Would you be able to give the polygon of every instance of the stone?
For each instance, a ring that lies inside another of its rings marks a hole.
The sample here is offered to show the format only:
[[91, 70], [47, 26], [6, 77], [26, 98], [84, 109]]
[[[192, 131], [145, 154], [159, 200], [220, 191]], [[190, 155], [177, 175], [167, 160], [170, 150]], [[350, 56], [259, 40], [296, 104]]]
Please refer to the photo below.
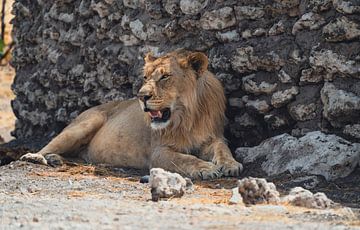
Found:
[[316, 117], [316, 105], [315, 103], [311, 103], [309, 104], [300, 104], [293, 106], [292, 105], [289, 109], [289, 112], [292, 118], [298, 121], [305, 121], [313, 119]]
[[149, 184], [151, 191], [153, 201], [157, 201], [162, 198], [180, 197], [183, 196], [187, 189], [189, 189], [192, 185], [189, 180], [187, 180], [180, 175], [175, 173], [168, 172], [160, 168], [152, 168], [150, 171]]
[[282, 201], [288, 203], [292, 205], [297, 206], [308, 208], [319, 209], [326, 209], [331, 208], [335, 206], [335, 203], [327, 197], [324, 193], [320, 192], [314, 194], [308, 190], [305, 189], [301, 187], [296, 187], [291, 189], [288, 195], [282, 198]]
[[276, 115], [270, 114], [264, 116], [264, 121], [269, 125], [271, 129], [276, 130], [288, 125], [288, 123], [287, 119], [284, 118]]
[[248, 128], [254, 127], [258, 124], [257, 123], [252, 116], [251, 116], [247, 113], [245, 113], [241, 116], [236, 116], [235, 118], [235, 122], [239, 124], [241, 127]]
[[360, 31], [359, 24], [355, 22], [350, 20], [344, 16], [336, 19], [325, 26], [324, 26], [322, 31], [323, 35], [325, 38], [325, 40], [331, 42], [348, 41], [356, 39], [360, 37]]
[[324, 86], [321, 90], [321, 100], [324, 106], [323, 109], [323, 116], [330, 122], [332, 126], [339, 128], [344, 126], [344, 124], [355, 121], [360, 118], [360, 97], [350, 92], [345, 91], [340, 89], [337, 89], [333, 83], [325, 82]]
[[60, 13], [58, 19], [58, 20], [62, 21], [66, 23], [69, 23], [73, 22], [74, 18], [74, 14]]
[[300, 84], [302, 85], [308, 83], [318, 83], [322, 81], [324, 77], [323, 74], [318, 73], [311, 68], [307, 69], [305, 69], [301, 71]]
[[138, 38], [142, 40], [146, 40], [147, 38], [147, 33], [145, 31], [145, 27], [143, 23], [138, 19], [134, 21], [131, 21], [129, 24], [129, 26], [133, 34]]
[[352, 3], [352, 1], [334, 0], [333, 1], [333, 5], [336, 10], [341, 13], [346, 14], [350, 14], [359, 13], [360, 11], [360, 7], [357, 3], [356, 5], [356, 0], [355, 3]]
[[356, 143], [352, 143], [342, 138], [335, 135], [328, 135], [318, 131], [308, 133], [304, 136], [298, 139], [288, 134], [284, 134], [272, 137], [264, 141], [259, 145], [254, 147], [241, 147], [236, 150], [236, 159], [246, 164], [257, 161], [261, 164], [261, 168], [267, 175], [272, 176], [279, 175], [287, 171], [294, 175], [301, 175], [305, 174], [312, 175], [320, 175], [329, 181], [345, 177], [351, 173], [358, 164], [360, 157], [360, 144]]
[[231, 65], [234, 70], [240, 73], [251, 72], [259, 69], [264, 70], [271, 72], [279, 69], [285, 64], [283, 60], [276, 53], [272, 52], [267, 53], [260, 58], [260, 57], [254, 55], [254, 49], [250, 46], [243, 47], [237, 48], [231, 59]]
[[330, 9], [332, 5], [332, 0], [310, 0], [309, 3], [309, 9], [310, 7], [313, 12], [319, 12], [326, 11]]
[[265, 100], [261, 100], [257, 99], [255, 100], [251, 100], [247, 99], [247, 96], [244, 96], [242, 100], [244, 101], [246, 108], [254, 110], [259, 113], [262, 114], [264, 114], [270, 111], [271, 107]]
[[209, 11], [205, 12], [202, 16], [200, 20], [200, 24], [202, 29], [209, 30], [221, 30], [232, 26], [235, 25], [236, 21], [233, 9], [230, 7], [226, 7], [211, 11]]
[[126, 46], [132, 46], [140, 44], [140, 40], [136, 37], [133, 35], [129, 35], [125, 34], [121, 36], [120, 35], [119, 40]]
[[180, 3], [180, 7], [181, 11], [185, 14], [191, 15], [195, 15], [197, 14], [207, 6], [208, 2], [208, 0], [181, 0]]
[[242, 38], [247, 39], [252, 37], [252, 33], [251, 30], [247, 29], [245, 30], [241, 33]]
[[239, 192], [239, 188], [237, 187], [234, 188], [230, 191], [232, 191], [232, 195], [230, 199], [229, 200], [229, 204], [243, 204], [243, 200], [242, 197]]
[[123, 0], [123, 2], [124, 6], [132, 9], [136, 9], [140, 7], [141, 5], [141, 0]]
[[360, 140], [360, 124], [354, 124], [352, 125], [346, 125], [343, 130], [343, 133], [352, 137]]
[[280, 81], [280, 82], [285, 84], [287, 83], [291, 83], [292, 81], [291, 77], [282, 69], [281, 69], [278, 74], [279, 75], [277, 75]]
[[245, 204], [275, 204], [279, 203], [280, 199], [279, 197], [280, 195], [278, 191], [276, 190], [276, 186], [272, 183], [271, 182], [267, 182], [265, 178], [259, 178], [247, 177], [238, 181], [238, 190]]
[[240, 98], [229, 98], [228, 100], [229, 104], [231, 107], [244, 108], [244, 104], [242, 99]]
[[91, 5], [92, 10], [96, 11], [100, 17], [101, 18], [103, 18], [109, 15], [110, 13], [110, 12], [107, 5], [102, 2], [100, 2], [96, 3], [96, 4], [92, 2]]
[[257, 84], [254, 80], [254, 79], [256, 75], [255, 74], [251, 74], [242, 78], [242, 84], [243, 88], [246, 92], [251, 93], [256, 95], [263, 94], [269, 94], [273, 93], [276, 89], [277, 85], [276, 83], [273, 84], [262, 81], [260, 84]]
[[262, 7], [244, 6], [236, 6], [234, 7], [236, 18], [240, 21], [244, 19], [249, 19], [254, 20], [263, 17], [265, 13], [264, 9]]
[[177, 14], [181, 13], [180, 6], [180, 0], [165, 0], [167, 1], [163, 1], [163, 6], [166, 12], [171, 15], [179, 15]]
[[294, 86], [289, 89], [287, 89], [283, 91], [278, 91], [273, 94], [271, 98], [271, 103], [275, 108], [279, 108], [285, 105], [291, 101], [299, 92], [299, 88]]
[[257, 37], [266, 35], [267, 31], [265, 29], [261, 28], [259, 28], [255, 29], [255, 30], [252, 34], [253, 36], [257, 36]]
[[217, 32], [216, 34], [216, 38], [217, 36], [218, 40], [224, 43], [231, 42], [235, 42], [240, 40], [240, 38], [239, 33], [235, 30], [230, 30], [232, 31], [223, 32], [225, 33]]
[[316, 30], [314, 29], [319, 29], [322, 25], [326, 23], [326, 22], [322, 16], [318, 14], [312, 13], [314, 12], [310, 12], [305, 14], [293, 25], [292, 32], [292, 34], [295, 35], [300, 31], [305, 29]]
[[316, 69], [325, 70], [328, 74], [332, 75], [336, 73], [338, 73], [344, 75], [350, 75], [354, 77], [360, 78], [360, 64], [357, 64], [355, 61], [351, 60], [347, 60], [345, 56], [332, 52], [334, 51], [328, 50], [323, 50], [325, 49], [318, 51], [312, 51], [309, 58], [310, 65], [316, 70]]
[[273, 36], [281, 34], [285, 32], [285, 27], [284, 22], [280, 20], [280, 21], [274, 24], [270, 29], [268, 33], [271, 36]]

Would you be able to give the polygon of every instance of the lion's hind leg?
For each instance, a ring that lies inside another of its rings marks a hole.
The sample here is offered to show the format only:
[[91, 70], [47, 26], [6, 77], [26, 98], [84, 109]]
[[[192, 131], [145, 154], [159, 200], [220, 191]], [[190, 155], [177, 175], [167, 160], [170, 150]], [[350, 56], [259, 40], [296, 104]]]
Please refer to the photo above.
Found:
[[37, 153], [28, 153], [22, 156], [19, 160], [28, 161], [34, 163], [54, 166], [63, 165], [63, 160], [62, 156], [72, 153], [78, 155], [77, 151], [83, 146], [89, 143], [90, 141], [106, 120], [106, 116], [103, 112], [91, 109], [86, 111], [81, 114], [56, 137]]

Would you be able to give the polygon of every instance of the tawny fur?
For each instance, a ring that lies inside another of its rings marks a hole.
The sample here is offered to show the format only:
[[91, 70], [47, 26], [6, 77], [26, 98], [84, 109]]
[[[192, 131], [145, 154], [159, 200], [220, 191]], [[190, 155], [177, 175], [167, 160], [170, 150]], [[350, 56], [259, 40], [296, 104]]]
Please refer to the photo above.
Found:
[[[84, 149], [81, 155], [88, 161], [92, 163], [105, 163], [120, 167], [150, 168], [159, 167], [191, 177], [204, 179], [213, 178], [223, 175], [236, 176], [242, 171], [242, 165], [234, 160], [230, 151], [223, 139], [223, 130], [225, 115], [225, 96], [220, 82], [207, 70], [208, 62], [207, 57], [202, 53], [183, 50], [177, 50], [157, 59], [150, 54], [145, 57], [144, 76], [144, 83], [139, 92], [140, 98], [147, 96], [150, 100], [132, 100], [120, 102], [112, 102], [92, 108], [84, 112], [38, 153], [23, 155], [22, 160], [36, 161], [47, 164], [45, 159], [37, 160], [43, 156], [53, 154], [66, 155], [72, 153], [80, 155], [80, 148]], [[153, 111], [171, 108], [171, 115], [168, 124], [165, 128], [155, 130], [150, 128], [151, 124], [150, 115], [144, 111], [145, 105]]]

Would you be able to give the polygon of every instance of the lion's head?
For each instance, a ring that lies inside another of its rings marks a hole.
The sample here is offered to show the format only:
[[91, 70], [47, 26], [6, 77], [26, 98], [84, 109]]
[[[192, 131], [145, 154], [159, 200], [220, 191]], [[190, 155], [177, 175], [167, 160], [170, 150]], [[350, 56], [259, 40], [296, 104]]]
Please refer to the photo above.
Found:
[[158, 58], [153, 57], [151, 54], [146, 55], [144, 69], [144, 81], [138, 95], [141, 106], [145, 113], [145, 117], [154, 130], [171, 130], [176, 129], [179, 133], [179, 128], [188, 131], [192, 129], [202, 129], [203, 131], [222, 132], [225, 106], [225, 99], [223, 89], [220, 82], [207, 70], [208, 62], [206, 55], [200, 52], [192, 52], [181, 49], [172, 52]]

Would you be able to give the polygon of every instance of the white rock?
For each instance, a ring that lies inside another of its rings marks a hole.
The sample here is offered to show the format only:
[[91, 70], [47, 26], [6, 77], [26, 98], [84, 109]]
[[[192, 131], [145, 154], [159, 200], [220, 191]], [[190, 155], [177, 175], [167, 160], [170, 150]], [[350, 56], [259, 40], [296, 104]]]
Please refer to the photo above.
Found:
[[335, 42], [352, 40], [360, 37], [360, 29], [358, 23], [351, 21], [347, 18], [343, 16], [344, 17], [340, 17], [323, 27], [322, 33], [325, 38], [326, 41]]
[[321, 91], [321, 99], [324, 106], [323, 109], [323, 114], [326, 119], [330, 122], [332, 126], [337, 127], [341, 127], [345, 124], [353, 121], [359, 116], [360, 112], [360, 97], [350, 92], [342, 90], [336, 88], [332, 83], [326, 82], [323, 87]]
[[225, 7], [217, 10], [209, 11], [205, 12], [202, 16], [200, 20], [200, 24], [203, 29], [208, 30], [221, 30], [232, 26], [236, 24], [236, 21], [233, 9], [230, 7]]
[[312, 104], [300, 104], [295, 106], [291, 106], [289, 109], [289, 112], [293, 119], [297, 120], [298, 121], [304, 121], [314, 119], [316, 116], [316, 104], [314, 103], [310, 103]]
[[242, 197], [239, 192], [239, 189], [240, 188], [236, 187], [232, 189], [232, 195], [230, 199], [229, 200], [229, 204], [243, 204], [243, 200]]
[[236, 17], [238, 20], [247, 19], [256, 19], [260, 18], [264, 16], [265, 12], [262, 7], [244, 6], [234, 6]]
[[242, 78], [243, 88], [246, 92], [251, 93], [256, 95], [263, 94], [269, 94], [273, 93], [276, 89], [277, 85], [276, 83], [273, 84], [262, 81], [262, 82], [258, 84], [258, 83], [254, 81], [255, 75], [256, 74], [252, 74]]
[[355, 4], [350, 1], [337, 0], [333, 0], [333, 5], [336, 10], [341, 13], [347, 14], [351, 14], [358, 13], [360, 12], [360, 6]]
[[320, 28], [325, 22], [324, 18], [321, 15], [313, 13], [314, 12], [311, 12], [304, 14], [294, 25], [291, 33], [295, 35], [298, 31], [300, 31], [304, 29], [308, 29], [312, 30]]
[[198, 14], [199, 12], [207, 6], [208, 2], [208, 0], [181, 0], [180, 3], [180, 7], [181, 11], [185, 14], [192, 15]]
[[245, 178], [238, 181], [238, 190], [241, 196], [244, 203], [247, 204], [277, 204], [280, 200], [279, 196], [280, 196], [278, 191], [276, 190], [276, 186], [272, 183], [267, 182], [266, 179], [262, 178], [257, 178], [247, 177], [249, 178]]
[[264, 141], [258, 146], [250, 148], [241, 147], [236, 150], [236, 156], [238, 160], [246, 164], [262, 159], [261, 166], [262, 170], [269, 175], [278, 175], [287, 171], [293, 174], [305, 174], [320, 175], [324, 176], [326, 180], [333, 180], [347, 176], [355, 169], [360, 159], [360, 144], [356, 143], [352, 143], [342, 138], [335, 135], [327, 135], [319, 131], [306, 133], [306, 135], [298, 139], [287, 134], [284, 134], [270, 138]]
[[278, 91], [273, 94], [271, 99], [271, 103], [275, 108], [279, 108], [285, 105], [291, 101], [299, 92], [298, 87], [297, 87], [294, 86], [289, 89], [287, 89], [283, 91]]
[[298, 206], [309, 208], [321, 209], [325, 209], [334, 207], [334, 202], [328, 198], [327, 197], [324, 193], [319, 192], [315, 194], [301, 187], [296, 187], [292, 189], [291, 189], [289, 194], [281, 199], [283, 200], [281, 201], [289, 203], [293, 205]]
[[192, 185], [189, 180], [184, 179], [180, 174], [168, 172], [160, 168], [152, 168], [150, 171], [149, 185], [151, 189], [152, 197], [152, 201], [157, 201], [161, 198], [179, 197], [183, 196], [187, 188]]

